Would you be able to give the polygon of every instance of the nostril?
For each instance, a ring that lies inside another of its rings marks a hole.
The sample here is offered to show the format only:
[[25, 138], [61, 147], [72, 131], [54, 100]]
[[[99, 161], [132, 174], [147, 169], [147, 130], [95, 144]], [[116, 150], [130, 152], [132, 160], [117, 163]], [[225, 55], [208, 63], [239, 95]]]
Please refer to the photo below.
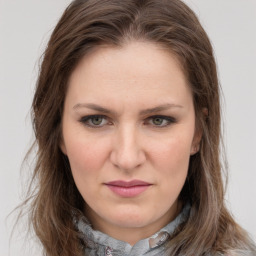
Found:
[[113, 150], [111, 153], [110, 159], [113, 165], [114, 165], [120, 169], [125, 170], [132, 170], [137, 168], [142, 165], [145, 161], [146, 158], [144, 153], [142, 150], [134, 149], [132, 150]]
[[112, 145], [112, 149], [110, 159], [113, 165], [114, 165], [120, 169], [125, 170], [132, 170], [142, 165], [146, 159], [142, 144], [141, 138], [135, 125], [127, 124], [120, 126], [117, 132], [113, 138]]

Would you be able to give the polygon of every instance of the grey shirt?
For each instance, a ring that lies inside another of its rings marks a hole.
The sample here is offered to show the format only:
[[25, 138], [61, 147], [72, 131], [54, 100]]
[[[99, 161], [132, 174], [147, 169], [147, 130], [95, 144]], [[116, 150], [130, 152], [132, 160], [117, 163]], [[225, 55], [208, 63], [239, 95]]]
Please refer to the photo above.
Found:
[[180, 224], [186, 220], [189, 214], [190, 209], [190, 205], [188, 203], [176, 218], [166, 226], [150, 237], [139, 241], [134, 245], [132, 246], [126, 242], [115, 239], [99, 231], [93, 230], [91, 226], [86, 219], [82, 217], [75, 221], [77, 229], [81, 232], [81, 238], [86, 245], [85, 251], [85, 255], [96, 256], [135, 256], [144, 255], [148, 256], [161, 255], [165, 255], [165, 247], [164, 245], [171, 235]]

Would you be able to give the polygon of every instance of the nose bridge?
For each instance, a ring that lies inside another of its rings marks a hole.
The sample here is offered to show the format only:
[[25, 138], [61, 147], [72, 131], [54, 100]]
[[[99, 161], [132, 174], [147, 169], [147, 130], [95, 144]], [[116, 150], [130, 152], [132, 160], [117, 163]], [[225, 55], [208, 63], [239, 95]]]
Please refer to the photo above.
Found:
[[143, 147], [141, 141], [141, 136], [139, 131], [135, 124], [128, 124], [122, 125], [117, 129], [113, 143], [113, 150], [111, 154], [111, 159], [114, 165], [118, 166], [121, 169], [126, 170], [130, 170], [135, 168], [141, 165], [145, 159], [145, 155], [143, 151]]

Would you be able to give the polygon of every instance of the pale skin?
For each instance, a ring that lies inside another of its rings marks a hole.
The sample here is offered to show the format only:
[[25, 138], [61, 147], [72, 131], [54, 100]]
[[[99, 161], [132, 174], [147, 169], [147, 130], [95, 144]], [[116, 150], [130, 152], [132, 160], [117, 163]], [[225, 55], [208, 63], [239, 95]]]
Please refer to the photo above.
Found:
[[[62, 124], [63, 141], [60, 146], [63, 153], [67, 155], [76, 185], [85, 202], [85, 214], [91, 222], [94, 229], [99, 230], [115, 238], [133, 245], [140, 240], [149, 237], [166, 225], [178, 215], [182, 206], [178, 199], [179, 195], [186, 180], [190, 156], [198, 152], [201, 135], [195, 124], [195, 114], [192, 95], [189, 85], [177, 59], [168, 51], [155, 44], [147, 42], [130, 42], [120, 48], [108, 46], [98, 48], [83, 58], [70, 77], [64, 108]], [[135, 196], [126, 198], [119, 195], [110, 190], [106, 183], [116, 180], [130, 181], [135, 179], [147, 182], [151, 185], [143, 192]]]

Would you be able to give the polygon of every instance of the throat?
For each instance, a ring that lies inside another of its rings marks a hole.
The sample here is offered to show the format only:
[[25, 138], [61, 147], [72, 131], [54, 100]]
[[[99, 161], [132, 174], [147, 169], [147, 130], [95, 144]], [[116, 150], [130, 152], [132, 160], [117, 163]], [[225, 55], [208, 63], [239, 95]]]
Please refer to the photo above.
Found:
[[180, 212], [182, 208], [182, 203], [177, 201], [165, 214], [158, 218], [151, 220], [146, 220], [143, 218], [139, 221], [132, 219], [135, 216], [128, 215], [124, 218], [119, 220], [115, 220], [115, 223], [107, 221], [100, 216], [90, 208], [86, 207], [86, 215], [92, 225], [92, 228], [101, 232], [115, 239], [123, 241], [133, 246], [139, 241], [150, 237], [159, 231], [168, 224], [176, 218]]

